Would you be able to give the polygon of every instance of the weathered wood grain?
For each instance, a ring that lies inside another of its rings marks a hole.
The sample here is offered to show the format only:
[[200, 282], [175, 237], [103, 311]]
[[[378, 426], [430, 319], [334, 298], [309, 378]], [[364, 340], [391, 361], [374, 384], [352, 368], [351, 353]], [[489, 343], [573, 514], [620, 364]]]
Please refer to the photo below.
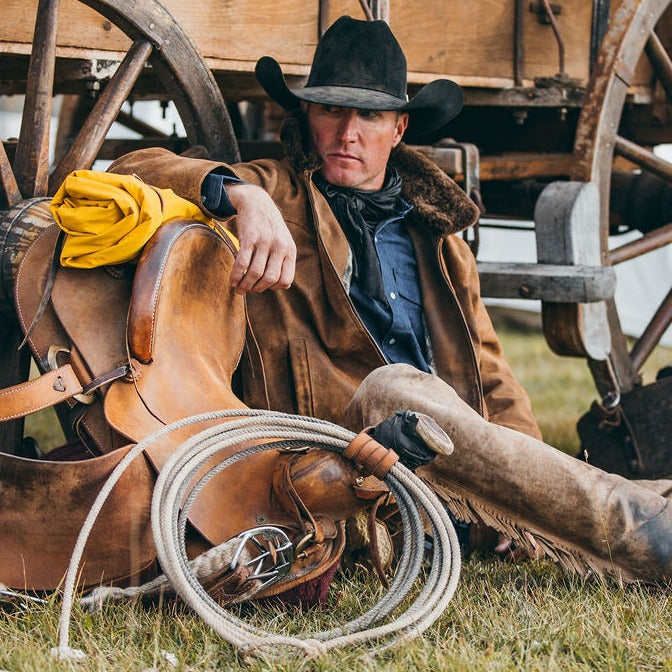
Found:
[[[502, 87], [513, 85], [513, 57], [514, 3], [507, 0], [481, 0], [474, 2], [459, 0], [427, 0], [420, 5], [408, 0], [390, 0], [390, 23], [407, 54], [411, 82], [422, 83], [439, 75], [473, 80], [473, 85]], [[319, 3], [300, 0], [260, 3], [249, 0], [187, 2], [183, 0], [164, 0], [164, 4], [214, 68], [251, 73], [258, 58], [264, 54], [273, 55], [291, 74], [303, 74], [311, 61], [319, 31]], [[106, 19], [76, 0], [62, 0], [58, 34], [59, 47], [73, 50], [72, 57], [80, 49], [124, 53], [129, 47], [129, 40]], [[567, 75], [584, 80], [588, 77], [591, 7], [585, 0], [563, 0], [561, 13], [557, 20], [565, 42]], [[536, 14], [526, 11], [524, 20], [525, 46], [524, 78], [529, 83], [535, 77], [553, 77], [558, 71], [557, 51], [550, 26], [539, 24]], [[9, 44], [30, 44], [37, 0], [4, 0], [0, 40]], [[364, 18], [359, 0], [330, 0], [329, 21], [343, 14]]]
[[533, 299], [551, 302], [572, 303], [591, 303], [612, 298], [615, 290], [615, 275], [611, 267], [591, 266], [570, 266], [549, 264], [517, 263], [479, 262], [478, 266], [482, 295], [486, 297], [499, 298], [516, 298]]

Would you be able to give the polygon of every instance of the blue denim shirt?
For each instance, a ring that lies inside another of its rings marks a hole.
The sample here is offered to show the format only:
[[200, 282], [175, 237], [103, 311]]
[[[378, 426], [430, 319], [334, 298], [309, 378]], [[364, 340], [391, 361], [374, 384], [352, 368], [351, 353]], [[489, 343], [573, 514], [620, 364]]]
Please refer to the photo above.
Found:
[[[377, 300], [365, 293], [354, 281], [349, 287], [349, 294], [359, 316], [389, 363], [408, 363], [425, 372], [431, 371], [431, 358], [422, 309], [422, 300], [413, 245], [403, 223], [412, 206], [399, 197], [393, 216], [377, 225], [374, 235], [374, 242], [381, 269], [387, 304]], [[203, 181], [201, 197], [205, 206], [217, 216], [224, 218], [236, 213], [226, 194], [224, 184], [242, 181], [231, 175], [211, 173]]]
[[224, 219], [237, 213], [228, 196], [223, 184], [239, 184], [244, 182], [233, 175], [224, 173], [211, 172], [204, 178], [201, 188], [201, 201], [216, 217]]
[[366, 294], [353, 282], [348, 290], [359, 316], [390, 363], [408, 363], [425, 372], [429, 372], [431, 359], [422, 308], [422, 300], [418, 277], [417, 264], [412, 243], [402, 221], [413, 207], [400, 198], [397, 203], [396, 212], [391, 218], [380, 223], [375, 229], [374, 243], [380, 264], [387, 304], [372, 298]]

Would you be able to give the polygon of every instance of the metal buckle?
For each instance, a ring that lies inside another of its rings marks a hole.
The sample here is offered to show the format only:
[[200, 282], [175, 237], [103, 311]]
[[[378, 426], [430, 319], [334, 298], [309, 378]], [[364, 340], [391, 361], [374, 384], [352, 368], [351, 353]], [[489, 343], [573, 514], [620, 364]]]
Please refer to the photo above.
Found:
[[[58, 354], [64, 353], [70, 355], [70, 349], [64, 346], [56, 345], [51, 345], [48, 350], [47, 357], [47, 363], [51, 371], [58, 369], [59, 367], [57, 359]], [[74, 399], [82, 404], [89, 405], [95, 402], [96, 400], [93, 391], [87, 394], [77, 394], [73, 395]]]
[[292, 542], [284, 531], [274, 526], [260, 526], [245, 531], [235, 537], [240, 542], [231, 562], [231, 569], [234, 570], [239, 566], [241, 554], [249, 541], [260, 553], [246, 562], [244, 566], [253, 568], [248, 580], [262, 580], [259, 590], [278, 581], [288, 574], [295, 558]]

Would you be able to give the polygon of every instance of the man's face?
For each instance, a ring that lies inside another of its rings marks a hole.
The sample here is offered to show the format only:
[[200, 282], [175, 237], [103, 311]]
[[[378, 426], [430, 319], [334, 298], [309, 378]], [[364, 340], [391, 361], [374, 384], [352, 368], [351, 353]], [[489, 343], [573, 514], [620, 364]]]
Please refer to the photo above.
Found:
[[351, 187], [364, 190], [377, 190], [382, 187], [391, 150], [400, 142], [408, 122], [408, 114], [391, 111], [377, 111], [304, 103], [302, 107], [307, 117], [313, 143], [322, 160], [321, 174], [329, 182], [337, 186]]

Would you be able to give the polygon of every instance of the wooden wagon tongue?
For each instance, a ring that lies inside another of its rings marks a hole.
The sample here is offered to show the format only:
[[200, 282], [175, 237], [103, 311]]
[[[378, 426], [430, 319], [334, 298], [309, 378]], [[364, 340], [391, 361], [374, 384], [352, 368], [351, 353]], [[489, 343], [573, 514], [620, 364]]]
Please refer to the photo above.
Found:
[[[229, 242], [198, 222], [173, 221], [162, 226], [146, 248], [136, 266], [109, 267], [84, 270], [59, 268], [49, 304], [28, 339], [33, 355], [44, 368], [70, 366], [80, 389], [125, 363], [132, 373], [94, 391], [87, 405], [70, 397], [62, 414], [73, 426], [68, 461], [38, 460], [3, 454], [0, 459], [0, 534], [5, 541], [0, 550], [0, 582], [10, 587], [52, 591], [62, 582], [78, 532], [102, 484], [134, 444], [165, 425], [199, 413], [246, 407], [231, 390], [231, 378], [244, 350], [246, 317], [243, 299], [222, 281], [229, 273], [235, 256]], [[244, 460], [209, 480], [189, 510], [191, 552], [195, 553], [232, 538], [266, 521], [280, 527], [293, 540], [304, 539], [304, 553], [292, 567], [292, 579], [264, 592], [280, 592], [330, 571], [340, 559], [344, 545], [343, 519], [388, 492], [376, 478], [366, 479], [346, 460], [335, 455], [306, 449], [305, 453], [285, 455], [276, 449]], [[156, 475], [177, 446], [212, 423], [203, 422], [163, 437], [130, 464], [103, 508], [86, 549], [80, 581], [82, 585], [136, 582], [157, 574], [156, 555], [150, 527], [150, 503]], [[57, 234], [56, 227], [45, 229], [25, 254], [16, 279], [17, 313], [26, 331], [40, 302]], [[217, 457], [216, 462], [253, 444], [244, 441]], [[334, 483], [327, 493], [320, 486], [326, 480]]]

